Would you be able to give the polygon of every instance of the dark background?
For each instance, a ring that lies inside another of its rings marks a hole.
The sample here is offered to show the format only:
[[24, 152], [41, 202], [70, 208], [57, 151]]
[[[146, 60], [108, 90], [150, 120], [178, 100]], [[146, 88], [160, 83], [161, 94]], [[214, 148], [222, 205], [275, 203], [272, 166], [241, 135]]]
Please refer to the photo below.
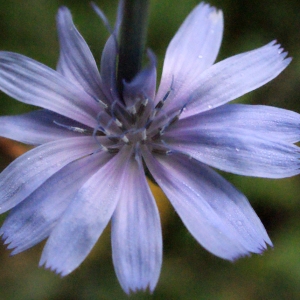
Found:
[[[300, 177], [277, 180], [261, 179], [222, 174], [247, 196], [265, 225], [274, 244], [274, 249], [270, 249], [262, 255], [256, 255], [231, 263], [213, 256], [207, 252], [193, 239], [160, 191], [154, 187], [161, 213], [164, 241], [164, 259], [160, 279], [153, 295], [146, 293], [138, 293], [129, 299], [210, 299], [215, 300], [300, 299]], [[300, 112], [300, 89], [299, 85], [300, 65], [300, 2], [296, 0], [281, 1], [277, 0], [211, 0], [211, 4], [223, 10], [225, 21], [224, 39], [218, 60], [249, 50], [257, 48], [276, 38], [293, 58], [291, 65], [277, 78], [265, 86], [239, 99], [239, 103], [263, 104], [272, 105]], [[63, 279], [50, 272], [38, 267], [38, 263], [43, 245], [39, 245], [14, 257], [9, 257], [9, 252], [1, 243], [0, 250], [0, 299], [44, 300], [85, 299], [128, 299], [119, 286], [112, 266], [110, 242], [110, 229], [107, 228], [88, 258], [75, 272]], [[66, 5], [71, 9], [75, 23], [99, 61], [101, 50], [108, 34], [101, 22], [89, 6], [89, 1], [19, 0], [0, 0], [0, 49], [22, 53], [55, 68], [58, 57], [58, 46], [56, 35], [55, 16], [59, 5]], [[158, 56], [158, 66], [161, 71], [164, 54], [168, 43], [186, 16], [198, 2], [193, 0], [152, 0], [148, 39], [148, 45]], [[0, 163], [1, 169], [23, 151], [24, 147], [1, 139], [0, 148]], [[0, 115], [15, 114], [27, 111], [33, 108], [11, 99], [0, 92]], [[117, 1], [95, 1], [103, 10], [112, 23], [114, 23]]]

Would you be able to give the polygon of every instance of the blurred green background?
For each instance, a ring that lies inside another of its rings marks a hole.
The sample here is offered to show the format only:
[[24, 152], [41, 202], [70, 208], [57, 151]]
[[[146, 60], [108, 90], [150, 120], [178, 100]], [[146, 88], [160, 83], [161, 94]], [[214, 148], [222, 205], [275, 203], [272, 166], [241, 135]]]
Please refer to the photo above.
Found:
[[[265, 225], [274, 244], [274, 249], [270, 249], [262, 255], [256, 255], [231, 263], [213, 256], [202, 248], [191, 236], [160, 191], [154, 187], [161, 213], [164, 242], [164, 258], [160, 279], [153, 295], [142, 293], [130, 296], [130, 299], [211, 299], [215, 300], [300, 299], [300, 176], [282, 180], [271, 180], [243, 177], [230, 174], [222, 174], [247, 196]], [[238, 102], [272, 105], [300, 112], [300, 1], [296, 0], [211, 0], [210, 3], [223, 10], [225, 19], [224, 39], [218, 60], [262, 46], [274, 39], [278, 40], [293, 58], [291, 65], [277, 78], [265, 86], [239, 99]], [[78, 269], [66, 278], [62, 278], [37, 266], [43, 244], [11, 258], [2, 243], [0, 249], [0, 299], [9, 300], [120, 299], [128, 299], [120, 287], [113, 270], [110, 243], [110, 229], [107, 228], [90, 255]], [[71, 10], [76, 24], [88, 43], [99, 62], [102, 47], [109, 34], [89, 6], [89, 1], [19, 0], [0, 0], [0, 49], [22, 53], [55, 68], [58, 56], [58, 46], [56, 35], [55, 16], [59, 5], [67, 5]], [[148, 45], [158, 56], [158, 65], [161, 70], [164, 54], [168, 43], [185, 17], [198, 2], [194, 0], [152, 0], [148, 39]], [[22, 113], [32, 108], [13, 100], [1, 93], [0, 98], [1, 115]], [[117, 4], [116, 0], [100, 0], [95, 1], [104, 11], [113, 24]], [[1, 169], [5, 167], [12, 159], [9, 151], [1, 149], [0, 158]]]

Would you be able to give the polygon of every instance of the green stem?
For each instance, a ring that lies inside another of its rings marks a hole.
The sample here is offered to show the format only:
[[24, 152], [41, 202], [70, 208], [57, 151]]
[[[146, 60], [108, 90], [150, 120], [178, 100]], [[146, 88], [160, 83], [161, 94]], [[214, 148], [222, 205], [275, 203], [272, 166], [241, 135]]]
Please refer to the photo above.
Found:
[[119, 55], [117, 75], [118, 87], [120, 94], [122, 94], [123, 88], [123, 80], [130, 82], [141, 69], [143, 56], [146, 40], [149, 6], [149, 0], [124, 0], [123, 17], [120, 30], [119, 45]]

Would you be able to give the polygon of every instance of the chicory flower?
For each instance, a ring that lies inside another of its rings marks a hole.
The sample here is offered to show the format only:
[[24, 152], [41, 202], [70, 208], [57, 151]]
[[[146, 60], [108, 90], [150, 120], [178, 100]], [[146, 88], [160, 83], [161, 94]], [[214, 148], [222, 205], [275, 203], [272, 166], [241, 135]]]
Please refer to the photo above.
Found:
[[154, 198], [148, 186], [145, 174], [145, 166], [167, 196], [188, 230], [205, 249], [224, 259], [233, 260], [251, 253], [260, 253], [272, 244], [261, 222], [244, 196], [210, 167], [237, 174], [270, 178], [281, 178], [299, 174], [299, 148], [292, 143], [299, 141], [300, 114], [283, 109], [257, 105], [227, 104], [231, 101], [267, 83], [284, 70], [291, 60], [275, 41], [258, 49], [234, 56], [213, 65], [220, 47], [223, 29], [223, 13], [206, 4], [200, 4], [190, 14], [172, 40], [166, 52], [161, 82], [156, 94], [156, 63], [154, 54], [148, 50], [149, 64], [130, 82], [125, 81], [121, 96], [116, 86], [116, 68], [118, 49], [115, 31], [109, 38], [103, 51], [100, 71], [86, 43], [73, 24], [69, 10], [63, 6], [59, 11], [57, 21], [60, 46], [60, 56], [56, 71], [23, 55], [0, 51], [0, 90], [19, 101], [43, 108], [23, 115], [0, 117], [0, 135], [35, 147], [9, 165], [0, 175], [0, 212], [11, 210], [1, 229], [1, 233], [12, 254], [17, 254], [47, 238], [40, 264], [64, 276], [76, 269], [87, 256], [111, 219], [113, 261], [116, 274], [125, 293], [148, 288], [153, 291], [158, 280], [162, 261], [162, 238], [159, 214]]

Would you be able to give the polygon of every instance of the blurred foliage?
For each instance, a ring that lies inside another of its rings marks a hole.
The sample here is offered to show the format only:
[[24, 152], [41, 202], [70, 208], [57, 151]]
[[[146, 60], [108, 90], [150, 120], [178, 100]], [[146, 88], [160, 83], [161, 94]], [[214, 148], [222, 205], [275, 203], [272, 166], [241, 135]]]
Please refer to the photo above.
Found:
[[[160, 279], [154, 294], [140, 293], [131, 296], [130, 299], [207, 299], [218, 300], [299, 299], [300, 291], [300, 177], [296, 177], [282, 180], [270, 180], [244, 177], [221, 173], [247, 196], [266, 227], [274, 244], [274, 249], [270, 249], [261, 256], [257, 255], [231, 263], [213, 256], [199, 246], [184, 227], [172, 208], [159, 189], [153, 185], [161, 213], [164, 239], [164, 259]], [[296, 0], [283, 1], [275, 0], [211, 0], [211, 4], [223, 10], [225, 19], [224, 39], [218, 60], [235, 54], [262, 46], [274, 39], [278, 40], [294, 59], [289, 67], [277, 78], [265, 86], [241, 98], [238, 102], [272, 105], [300, 112], [299, 90], [300, 62], [300, 2]], [[121, 289], [114, 273], [111, 256], [110, 239], [110, 228], [108, 227], [87, 259], [75, 272], [63, 279], [37, 266], [43, 245], [39, 245], [14, 257], [10, 257], [8, 251], [1, 244], [0, 253], [0, 299], [11, 300], [124, 299], [128, 298]], [[99, 61], [101, 50], [108, 34], [101, 22], [90, 8], [89, 1], [59, 0], [0, 0], [0, 49], [24, 54], [55, 68], [58, 56], [58, 46], [56, 35], [55, 15], [60, 5], [67, 5], [71, 10], [76, 24]], [[152, 0], [148, 39], [148, 45], [158, 56], [158, 66], [161, 71], [164, 53], [169, 42], [183, 20], [198, 2], [194, 0]], [[27, 111], [32, 108], [13, 100], [1, 93], [1, 114], [15, 114]], [[103, 9], [110, 21], [114, 23], [117, 0], [97, 0], [97, 4]], [[1, 167], [5, 167], [13, 157], [1, 149], [3, 153], [0, 157]]]

